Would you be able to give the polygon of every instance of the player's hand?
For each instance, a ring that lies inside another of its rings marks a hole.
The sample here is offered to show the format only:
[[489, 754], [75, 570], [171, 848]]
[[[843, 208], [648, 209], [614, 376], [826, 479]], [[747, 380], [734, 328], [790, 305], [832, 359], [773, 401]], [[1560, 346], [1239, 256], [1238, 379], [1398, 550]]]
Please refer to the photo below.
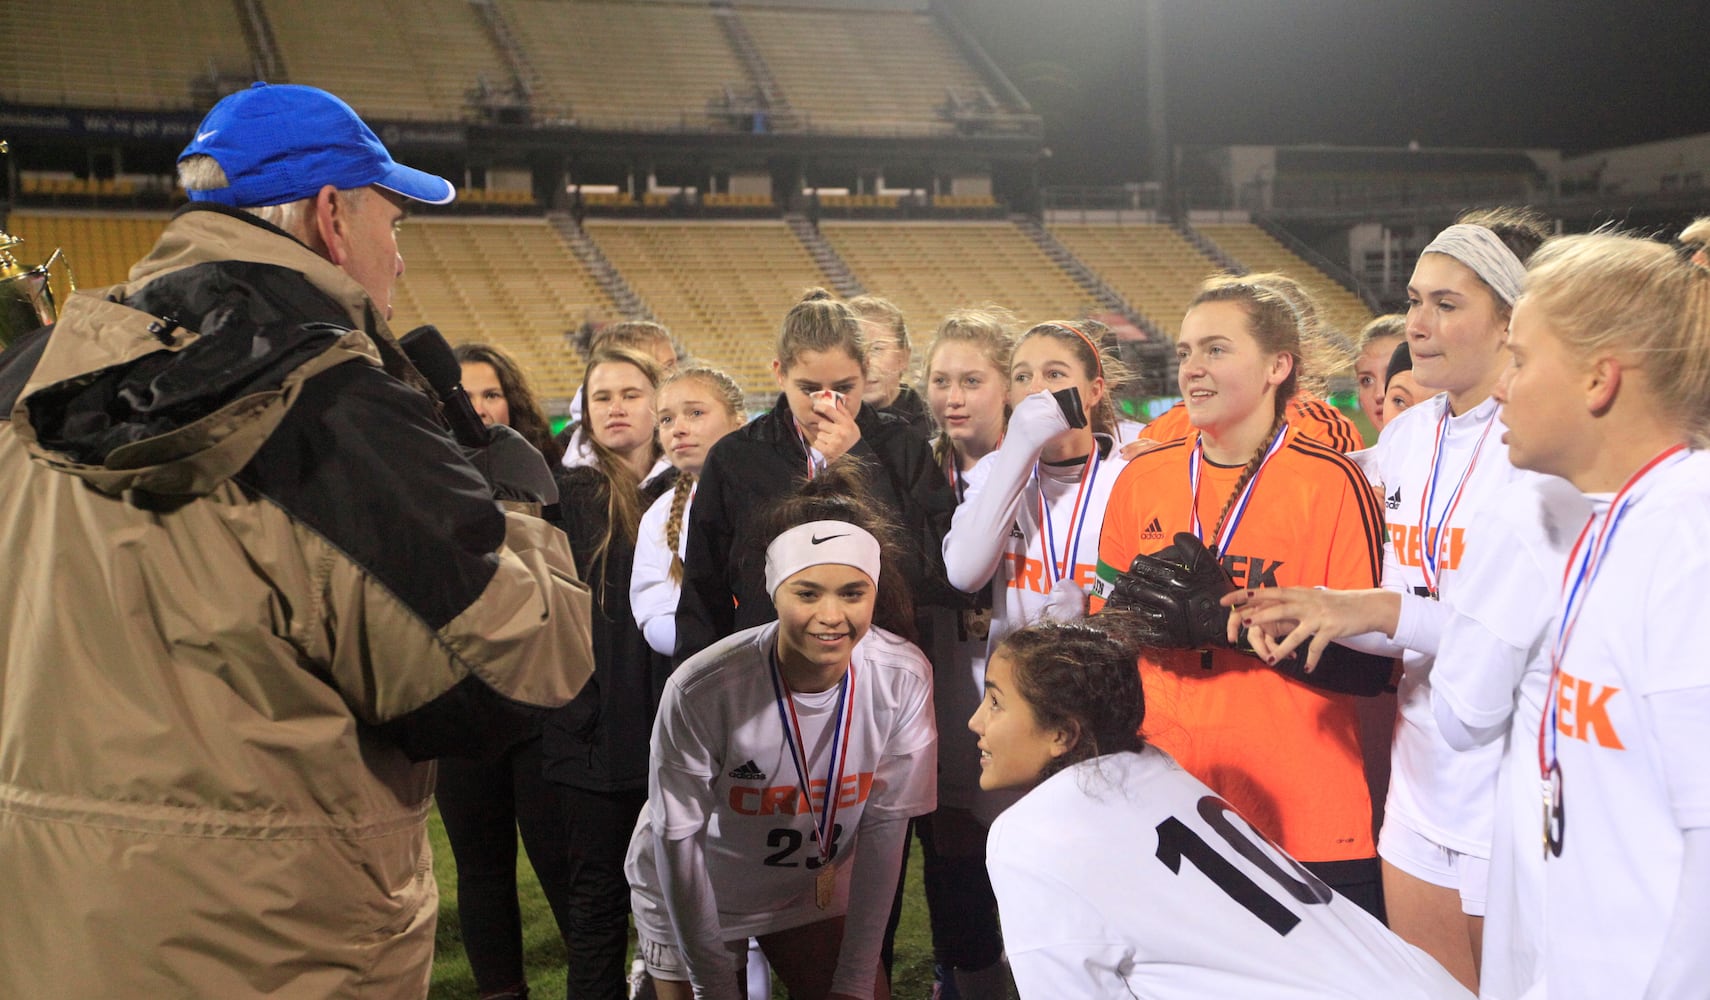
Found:
[[1235, 591], [1224, 596], [1220, 603], [1231, 609], [1227, 625], [1227, 636], [1234, 642], [1243, 628], [1257, 655], [1273, 665], [1305, 645], [1305, 670], [1311, 673], [1331, 641], [1378, 630], [1393, 636], [1399, 617], [1400, 595], [1387, 590], [1340, 591], [1314, 588], [1290, 587]]
[[828, 391], [815, 394], [813, 398], [813, 411], [820, 419], [811, 445], [829, 462], [847, 453], [861, 437], [861, 433], [853, 415], [846, 408], [846, 401], [838, 394]]
[[1125, 615], [1132, 638], [1140, 645], [1163, 649], [1201, 649], [1230, 646], [1223, 633], [1227, 614], [1218, 600], [1236, 588], [1216, 557], [1195, 535], [1177, 532], [1171, 545], [1154, 553], [1136, 555], [1128, 571], [1118, 575], [1100, 613], [1114, 612]]
[[1125, 443], [1118, 449], [1119, 453], [1124, 460], [1131, 460], [1163, 445], [1168, 442], [1157, 441], [1144, 437], [1139, 437], [1132, 441]]
[[1047, 391], [1042, 390], [1026, 397], [1013, 408], [1006, 430], [1006, 440], [1013, 436], [1018, 443], [1035, 452], [1042, 450], [1053, 438], [1071, 429], [1069, 423], [1056, 399]]

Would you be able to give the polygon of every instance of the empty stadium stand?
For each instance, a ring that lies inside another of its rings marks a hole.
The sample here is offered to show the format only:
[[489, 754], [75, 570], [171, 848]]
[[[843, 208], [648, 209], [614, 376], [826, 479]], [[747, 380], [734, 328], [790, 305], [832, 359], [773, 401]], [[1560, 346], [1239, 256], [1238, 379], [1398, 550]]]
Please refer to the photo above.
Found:
[[1086, 223], [1052, 225], [1049, 232], [1156, 326], [1173, 337], [1179, 332], [1180, 322], [1197, 287], [1208, 276], [1222, 269], [1167, 224], [1106, 224]]
[[610, 300], [544, 219], [465, 219], [420, 216], [400, 228], [399, 246], [407, 267], [394, 295], [393, 329], [401, 334], [422, 323], [434, 323], [452, 344], [475, 340], [499, 344], [516, 355], [534, 379], [538, 390], [545, 398], [568, 400], [577, 391], [582, 364], [563, 336], [588, 314], [607, 320], [618, 314]]
[[[810, 131], [927, 134], [956, 130], [944, 110], [954, 98], [980, 106], [992, 100], [981, 78], [930, 14], [906, 11], [866, 11], [853, 15], [848, 11], [740, 7], [740, 14], [782, 93]], [[990, 111], [1004, 111], [993, 102]]]
[[869, 292], [892, 299], [903, 309], [912, 327], [927, 332], [950, 310], [994, 302], [1014, 311], [1026, 322], [1083, 316], [1093, 305], [1080, 288], [1013, 224], [1006, 222], [920, 222], [896, 223], [822, 222], [821, 232]]
[[10, 5], [5, 29], [0, 31], [0, 103], [79, 106], [145, 110], [190, 109], [206, 105], [211, 69], [248, 72], [253, 63], [232, 0], [160, 0], [148, 3], [116, 3], [97, 0], [56, 0], [31, 12], [30, 5]]
[[1279, 271], [1296, 279], [1316, 297], [1328, 325], [1348, 336], [1356, 336], [1361, 327], [1372, 318], [1372, 313], [1360, 297], [1291, 251], [1259, 227], [1251, 224], [1197, 224], [1194, 229], [1243, 266], [1252, 271]]
[[560, 0], [500, 0], [498, 7], [538, 77], [533, 107], [538, 120], [573, 120], [583, 127], [651, 131], [712, 128], [709, 106], [730, 88], [745, 92], [753, 86], [706, 4], [575, 2]]
[[651, 222], [590, 218], [584, 229], [657, 317], [685, 342], [695, 355], [728, 371], [750, 394], [769, 392], [773, 384], [770, 369], [779, 322], [805, 288], [831, 285], [829, 280], [782, 221]]
[[467, 0], [365, 0], [359, 4], [337, 0], [271, 0], [269, 19], [291, 82], [318, 86], [340, 95], [366, 118], [459, 121], [471, 117], [469, 93], [483, 79], [495, 86], [513, 79], [510, 69]]

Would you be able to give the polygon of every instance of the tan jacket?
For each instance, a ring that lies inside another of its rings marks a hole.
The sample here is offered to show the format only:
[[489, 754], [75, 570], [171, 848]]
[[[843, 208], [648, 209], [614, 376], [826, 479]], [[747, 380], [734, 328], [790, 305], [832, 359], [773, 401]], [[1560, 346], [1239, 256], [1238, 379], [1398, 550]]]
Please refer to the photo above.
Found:
[[353, 280], [281, 232], [221, 210], [182, 212], [124, 286], [71, 296], [53, 333], [0, 359], [0, 997], [419, 997], [427, 992], [437, 901], [425, 831], [437, 755], [482, 753], [532, 730], [542, 712], [570, 700], [590, 673], [589, 601], [562, 535], [534, 518], [499, 513], [419, 392], [383, 372], [375, 339], [390, 337]]

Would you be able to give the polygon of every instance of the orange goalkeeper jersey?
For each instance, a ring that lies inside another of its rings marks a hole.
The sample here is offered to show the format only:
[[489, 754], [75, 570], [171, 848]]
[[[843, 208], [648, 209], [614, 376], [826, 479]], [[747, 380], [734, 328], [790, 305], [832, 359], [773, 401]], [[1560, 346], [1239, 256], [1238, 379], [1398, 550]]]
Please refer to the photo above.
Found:
[[[1345, 453], [1362, 447], [1358, 431], [1354, 424], [1331, 404], [1319, 397], [1303, 392], [1293, 396], [1287, 405], [1287, 419], [1303, 436]], [[1140, 436], [1156, 441], [1169, 441], [1187, 437], [1196, 431], [1189, 421], [1185, 404], [1180, 401], [1145, 427]]]
[[[1376, 853], [1371, 834], [1371, 805], [1363, 769], [1353, 697], [1320, 691], [1277, 673], [1258, 660], [1231, 650], [1215, 650], [1208, 657], [1197, 651], [1159, 651], [1140, 658], [1146, 708], [1143, 735], [1221, 795], [1298, 860], [1319, 862], [1370, 858]], [[1239, 587], [1315, 586], [1348, 589], [1377, 587], [1382, 567], [1383, 519], [1376, 495], [1354, 463], [1338, 451], [1310, 439], [1291, 423], [1279, 450], [1260, 475], [1221, 561]], [[1093, 609], [1101, 608], [1108, 586], [1138, 553], [1162, 550], [1177, 532], [1191, 531], [1189, 463], [1198, 433], [1136, 457], [1119, 477], [1108, 500], [1101, 538]], [[1243, 468], [1218, 466], [1202, 459], [1198, 517], [1207, 533], [1214, 528]]]

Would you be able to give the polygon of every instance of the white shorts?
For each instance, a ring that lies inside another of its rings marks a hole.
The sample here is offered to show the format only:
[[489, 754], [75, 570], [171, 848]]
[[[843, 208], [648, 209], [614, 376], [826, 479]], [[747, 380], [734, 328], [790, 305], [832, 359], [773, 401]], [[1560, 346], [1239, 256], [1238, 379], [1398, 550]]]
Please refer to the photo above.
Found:
[[[690, 978], [685, 960], [674, 944], [652, 940], [638, 925], [637, 930], [637, 954], [642, 960], [649, 975], [654, 979], [678, 982], [688, 982]], [[746, 966], [749, 942], [746, 938], [724, 943], [732, 958], [732, 975], [738, 975]]]
[[1472, 916], [1484, 917], [1489, 876], [1489, 859], [1447, 848], [1404, 825], [1393, 817], [1387, 817], [1381, 829], [1378, 840], [1378, 853], [1382, 859], [1401, 871], [1434, 885], [1458, 890], [1461, 899], [1463, 913]]

